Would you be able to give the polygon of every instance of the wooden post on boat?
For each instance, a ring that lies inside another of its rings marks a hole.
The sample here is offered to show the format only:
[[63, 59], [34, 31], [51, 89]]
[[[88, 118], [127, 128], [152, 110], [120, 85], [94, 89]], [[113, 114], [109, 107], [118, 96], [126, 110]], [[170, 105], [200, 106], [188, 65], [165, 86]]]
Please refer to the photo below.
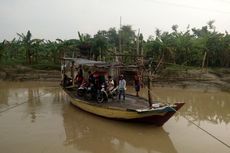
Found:
[[[114, 47], [115, 59], [115, 63], [119, 63], [120, 65], [119, 57], [117, 55], [117, 51], [116, 47]], [[119, 75], [119, 73], [120, 73], [118, 68], [116, 68], [115, 71], [115, 75], [116, 77], [115, 78], [117, 79]]]
[[64, 77], [66, 69], [65, 60], [63, 57], [61, 60], [61, 77], [62, 85], [64, 85]]
[[64, 51], [63, 62], [64, 62], [63, 69], [63, 83], [64, 81], [64, 76], [66, 72], [66, 62], [65, 57], [65, 53]]
[[151, 108], [152, 107], [152, 103], [151, 90], [151, 77], [150, 79], [151, 73], [151, 65], [152, 61], [150, 61], [148, 67], [148, 97], [149, 107]]
[[66, 62], [64, 58], [63, 70], [63, 74], [67, 73], [66, 72], [66, 63], [64, 62]]

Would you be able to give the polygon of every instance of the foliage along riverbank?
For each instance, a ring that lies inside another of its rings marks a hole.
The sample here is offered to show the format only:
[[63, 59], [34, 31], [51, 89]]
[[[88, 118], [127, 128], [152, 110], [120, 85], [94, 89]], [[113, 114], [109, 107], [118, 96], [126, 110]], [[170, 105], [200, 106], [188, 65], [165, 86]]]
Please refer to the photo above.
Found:
[[[17, 34], [17, 37], [10, 41], [6, 40], [0, 42], [0, 60], [1, 68], [0, 77], [9, 80], [53, 80], [58, 80], [60, 76], [58, 73], [61, 57], [83, 57], [95, 60], [101, 60], [114, 63], [116, 58], [126, 65], [131, 64], [140, 65], [142, 56], [146, 67], [151, 60], [154, 63], [151, 68], [152, 73], [159, 66], [160, 71], [157, 72], [153, 80], [156, 84], [179, 84], [183, 86], [189, 84], [203, 83], [208, 86], [212, 85], [217, 86], [222, 86], [227, 89], [229, 84], [230, 52], [230, 36], [227, 31], [223, 33], [217, 31], [213, 21], [209, 21], [208, 23], [200, 28], [191, 28], [188, 26], [185, 31], [179, 31], [179, 25], [172, 25], [172, 31], [162, 31], [159, 29], [155, 29], [155, 36], [151, 35], [145, 41], [142, 34], [132, 29], [131, 25], [123, 25], [118, 31], [115, 27], [108, 30], [99, 30], [94, 36], [78, 33], [79, 38], [66, 40], [57, 39], [53, 41], [41, 39], [33, 39], [30, 30], [25, 34]], [[184, 68], [171, 69], [175, 65], [179, 65]], [[195, 69], [201, 68], [209, 70], [204, 72]], [[117, 58], [114, 56], [119, 54], [122, 55]], [[191, 69], [187, 67], [196, 67]], [[218, 67], [218, 69], [213, 68]]]
[[155, 34], [151, 34], [147, 40], [144, 39], [142, 34], [132, 29], [132, 26], [128, 25], [123, 25], [118, 31], [115, 27], [108, 30], [100, 30], [93, 36], [86, 34], [77, 33], [79, 38], [66, 40], [56, 39], [55, 41], [45, 40], [41, 38], [37, 39], [32, 38], [32, 34], [29, 30], [26, 34], [19, 34], [12, 40], [5, 40], [0, 43], [0, 64], [6, 64], [4, 65], [13, 64], [31, 65], [38, 64], [60, 64], [60, 58], [65, 55], [70, 57], [77, 56], [84, 56], [90, 59], [110, 61], [115, 61], [114, 54], [124, 54], [122, 62], [126, 64], [137, 64], [139, 55], [143, 55], [147, 59], [152, 59], [156, 62], [162, 61], [165, 63], [171, 63], [185, 66], [206, 67], [221, 67], [230, 68], [230, 36], [227, 31], [223, 33], [217, 31], [214, 25], [214, 21], [209, 21], [208, 23], [200, 28], [190, 28], [189, 25], [185, 31], [179, 31], [179, 25], [172, 25], [172, 31], [162, 31], [159, 29], [155, 29]]

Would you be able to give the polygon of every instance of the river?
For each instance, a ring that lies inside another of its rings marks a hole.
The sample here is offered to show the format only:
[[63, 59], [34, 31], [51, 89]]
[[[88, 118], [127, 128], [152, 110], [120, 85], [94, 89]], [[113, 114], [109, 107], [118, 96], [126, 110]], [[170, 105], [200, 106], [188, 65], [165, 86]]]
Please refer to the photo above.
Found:
[[[151, 153], [230, 153], [230, 94], [216, 90], [191, 89], [152, 87], [152, 96], [154, 100], [170, 103], [177, 102], [185, 102], [186, 104], [167, 122], [161, 127], [156, 127], [153, 125], [145, 125], [115, 121], [98, 117], [82, 111], [70, 104], [68, 96], [61, 90], [57, 83], [41, 82], [0, 82], [0, 149], [2, 153], [97, 153]], [[147, 91], [145, 87], [141, 91], [141, 95], [146, 96]], [[129, 87], [127, 92], [133, 92], [133, 88]]]

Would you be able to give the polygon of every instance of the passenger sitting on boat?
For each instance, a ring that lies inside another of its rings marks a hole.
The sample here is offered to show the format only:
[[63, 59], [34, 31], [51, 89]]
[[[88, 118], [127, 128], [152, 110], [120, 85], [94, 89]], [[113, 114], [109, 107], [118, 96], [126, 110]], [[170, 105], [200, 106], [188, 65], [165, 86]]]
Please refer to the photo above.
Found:
[[98, 89], [100, 90], [103, 84], [104, 86], [105, 84], [105, 90], [107, 87], [106, 88], [106, 83], [105, 76], [101, 74], [100, 74], [98, 78]]
[[66, 87], [72, 85], [72, 79], [65, 74], [64, 73], [63, 86]]
[[110, 75], [109, 74], [108, 79], [107, 85], [108, 89], [107, 87], [108, 91], [112, 91], [113, 90], [115, 86], [114, 81]]
[[95, 85], [95, 79], [92, 72], [90, 71], [88, 71], [88, 83], [91, 84]]
[[123, 95], [123, 100], [125, 100], [125, 96], [126, 84], [126, 80], [125, 80], [123, 75], [120, 75], [119, 80], [118, 88], [119, 92], [119, 101], [121, 99], [121, 95]]
[[76, 85], [79, 86], [82, 84], [83, 80], [83, 74], [82, 65], [79, 65], [78, 70], [78, 72], [74, 80]]

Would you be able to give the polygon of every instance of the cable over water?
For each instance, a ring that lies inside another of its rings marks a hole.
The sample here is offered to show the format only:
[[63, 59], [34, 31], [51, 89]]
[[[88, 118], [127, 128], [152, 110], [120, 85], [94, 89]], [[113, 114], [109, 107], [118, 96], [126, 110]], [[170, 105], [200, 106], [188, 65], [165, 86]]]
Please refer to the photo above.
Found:
[[[48, 92], [46, 93], [40, 94], [37, 96], [29, 99], [18, 104], [16, 104], [5, 109], [1, 111], [0, 112], [1, 113], [5, 112], [12, 109], [24, 104], [27, 103], [32, 100], [46, 95], [50, 93]], [[57, 87], [53, 87], [51, 88], [55, 88]]]
[[222, 140], [218, 138], [214, 135], [203, 128], [202, 127], [198, 125], [194, 122], [188, 118], [180, 114], [180, 112], [179, 112], [173, 108], [171, 107], [173, 109], [186, 119], [186, 120], [194, 125], [200, 129], [204, 132], [211, 136], [213, 138], [221, 143], [227, 147], [230, 148], [230, 145], [225, 142]]
[[200, 129], [215, 139], [227, 147], [230, 148], [230, 145], [229, 145], [220, 139], [218, 138], [217, 137], [206, 130], [204, 129], [200, 126], [195, 123], [191, 120], [184, 116], [183, 116], [185, 119]]

